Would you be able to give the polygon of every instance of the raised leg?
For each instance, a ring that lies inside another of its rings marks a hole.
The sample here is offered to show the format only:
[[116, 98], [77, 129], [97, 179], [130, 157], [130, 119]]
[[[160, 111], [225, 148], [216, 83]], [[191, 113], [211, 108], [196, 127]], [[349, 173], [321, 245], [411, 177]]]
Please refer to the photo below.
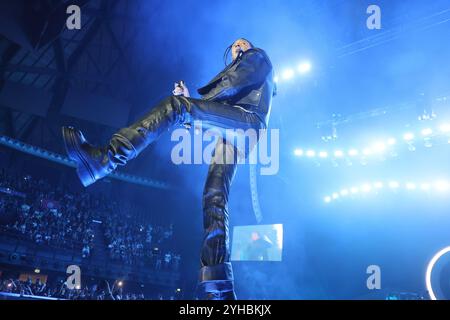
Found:
[[67, 152], [70, 158], [78, 164], [77, 172], [84, 186], [88, 186], [112, 172], [119, 165], [124, 165], [130, 160], [134, 158], [165, 131], [174, 125], [192, 122], [194, 120], [201, 120], [207, 125], [222, 129], [247, 129], [252, 128], [257, 129], [261, 128], [262, 123], [256, 114], [248, 112], [242, 108], [214, 102], [175, 96], [171, 96], [162, 101], [147, 114], [134, 124], [115, 133], [107, 146], [99, 148], [89, 144], [80, 131], [70, 127], [63, 127], [63, 136]]

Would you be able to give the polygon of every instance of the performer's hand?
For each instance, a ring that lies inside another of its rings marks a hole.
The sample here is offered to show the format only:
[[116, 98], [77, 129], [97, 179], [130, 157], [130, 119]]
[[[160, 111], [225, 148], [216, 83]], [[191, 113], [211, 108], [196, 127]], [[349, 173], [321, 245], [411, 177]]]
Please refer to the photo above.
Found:
[[178, 96], [190, 97], [190, 94], [188, 89], [183, 80], [179, 83], [175, 83], [174, 86], [173, 95]]

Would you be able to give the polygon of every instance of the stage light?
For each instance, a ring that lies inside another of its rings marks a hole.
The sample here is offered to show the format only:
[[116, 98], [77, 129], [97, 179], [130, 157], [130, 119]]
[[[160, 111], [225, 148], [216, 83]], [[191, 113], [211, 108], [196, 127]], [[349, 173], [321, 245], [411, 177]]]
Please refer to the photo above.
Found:
[[328, 157], [328, 153], [324, 151], [320, 151], [322, 152], [319, 152], [319, 157], [322, 158], [327, 158]]
[[364, 184], [361, 189], [362, 191], [366, 193], [371, 191], [371, 186], [368, 184]]
[[298, 72], [302, 74], [308, 73], [312, 68], [312, 66], [310, 62], [305, 61], [305, 62], [300, 63], [298, 67]]
[[448, 191], [449, 187], [449, 183], [446, 181], [440, 180], [442, 181], [438, 181], [435, 183], [435, 187], [437, 191], [443, 192]]
[[342, 152], [344, 151], [338, 150], [334, 152], [334, 156], [337, 158], [343, 157], [344, 153]]
[[352, 150], [349, 150], [348, 154], [351, 156], [357, 156], [359, 152], [357, 151], [359, 150], [354, 149], [350, 149]]
[[434, 131], [430, 128], [426, 128], [421, 131], [421, 132], [423, 136], [428, 136], [432, 134], [433, 132]]
[[450, 132], [450, 123], [445, 123], [447, 124], [442, 124], [440, 127], [440, 131], [444, 133], [446, 133]]
[[38, 268], [37, 268], [33, 271], [37, 274], [41, 273], [40, 272], [40, 269]]
[[449, 252], [450, 252], [450, 246], [441, 250], [433, 256], [433, 257], [430, 261], [427, 267], [426, 274], [426, 284], [427, 290], [430, 296], [431, 300], [437, 300], [437, 298], [433, 290], [431, 282], [431, 274], [436, 263], [441, 257]]
[[359, 189], [356, 187], [352, 187], [351, 189], [351, 193], [355, 194], [359, 192]]
[[178, 288], [177, 287], [176, 292], [181, 292], [181, 290], [182, 289]]
[[387, 144], [391, 146], [396, 144], [396, 139], [394, 138], [390, 138], [387, 140]]
[[373, 151], [369, 148], [365, 148], [363, 151], [363, 154], [366, 155], [366, 156], [371, 154], [372, 152]]
[[378, 153], [384, 152], [386, 148], [385, 144], [381, 142], [379, 142], [374, 145], [373, 150]]
[[287, 69], [283, 71], [282, 76], [284, 80], [289, 80], [293, 78], [294, 76], [294, 70], [290, 69]]
[[274, 80], [275, 83], [279, 83], [279, 78], [280, 77], [276, 76], [275, 75]]
[[383, 188], [383, 183], [381, 182], [376, 182], [375, 181], [374, 186], [376, 189], [380, 189]]
[[294, 155], [297, 156], [302, 156], [304, 155], [304, 151], [301, 149], [295, 149], [294, 151]]
[[119, 287], [122, 287], [123, 286], [123, 282], [121, 281], [119, 281], [118, 284]]
[[409, 183], [411, 182], [407, 183], [406, 184], [406, 189], [410, 190], [414, 190], [416, 189], [416, 185], [413, 183]]
[[405, 133], [403, 136], [403, 137], [405, 141], [410, 141], [414, 139], [414, 134], [409, 132], [410, 133]]
[[426, 183], [422, 183], [424, 184], [421, 184], [421, 189], [425, 191], [431, 190], [429, 189], [431, 188], [430, 184]]
[[393, 189], [399, 188], [400, 185], [399, 184], [397, 181], [393, 181], [389, 182], [389, 187]]
[[7, 286], [9, 288], [13, 287], [12, 286], [12, 283], [8, 283]]
[[349, 193], [350, 192], [346, 189], [344, 189], [340, 191], [341, 196], [347, 196]]
[[314, 150], [308, 150], [306, 153], [307, 157], [315, 157], [316, 154]]
[[326, 196], [324, 199], [325, 203], [327, 203], [331, 202], [332, 198], [330, 196]]
[[339, 197], [340, 196], [336, 193], [333, 193], [332, 196], [333, 199], [338, 199]]

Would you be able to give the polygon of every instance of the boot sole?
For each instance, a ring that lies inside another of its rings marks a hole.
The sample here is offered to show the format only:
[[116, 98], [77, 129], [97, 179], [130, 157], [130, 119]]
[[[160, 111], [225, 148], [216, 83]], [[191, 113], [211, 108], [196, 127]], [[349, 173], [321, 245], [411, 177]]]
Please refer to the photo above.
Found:
[[62, 127], [62, 134], [66, 151], [70, 159], [77, 163], [77, 172], [78, 176], [84, 187], [86, 187], [94, 183], [96, 180], [95, 176], [90, 167], [87, 160], [83, 157], [81, 152], [76, 142], [77, 140], [74, 128], [70, 127]]

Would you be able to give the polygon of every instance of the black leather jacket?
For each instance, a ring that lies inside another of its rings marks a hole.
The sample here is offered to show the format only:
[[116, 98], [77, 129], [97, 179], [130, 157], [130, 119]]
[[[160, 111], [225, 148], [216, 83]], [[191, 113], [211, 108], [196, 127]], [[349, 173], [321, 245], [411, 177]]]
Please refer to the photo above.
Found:
[[221, 102], [230, 105], [237, 105], [257, 114], [267, 128], [271, 108], [272, 98], [275, 94], [275, 87], [273, 79], [274, 74], [272, 65], [267, 55], [262, 49], [256, 48], [252, 48], [243, 53], [206, 85], [198, 90], [203, 100]]

